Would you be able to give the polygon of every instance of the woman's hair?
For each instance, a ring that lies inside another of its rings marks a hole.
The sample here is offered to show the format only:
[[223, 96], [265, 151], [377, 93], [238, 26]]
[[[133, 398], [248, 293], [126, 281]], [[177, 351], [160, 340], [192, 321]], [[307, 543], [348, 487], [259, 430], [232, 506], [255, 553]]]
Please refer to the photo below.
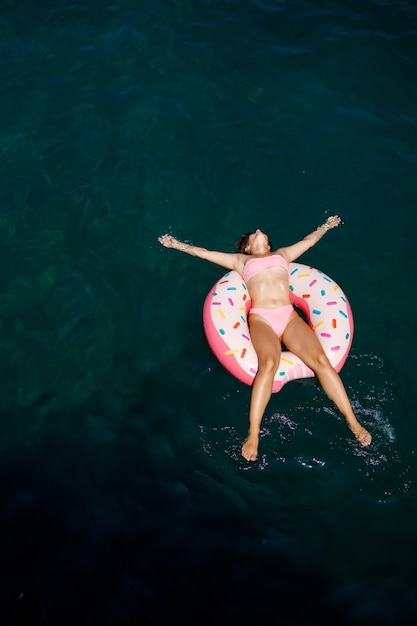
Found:
[[243, 233], [239, 239], [235, 244], [236, 252], [244, 254], [248, 254], [245, 249], [248, 243], [248, 240], [251, 233]]
[[[235, 248], [238, 253], [246, 254], [250, 253], [246, 252], [246, 248], [248, 244], [248, 240], [250, 235], [254, 233], [250, 232], [247, 232], [249, 233], [243, 233], [235, 245]], [[268, 240], [269, 246], [272, 251], [273, 247], [270, 241]]]

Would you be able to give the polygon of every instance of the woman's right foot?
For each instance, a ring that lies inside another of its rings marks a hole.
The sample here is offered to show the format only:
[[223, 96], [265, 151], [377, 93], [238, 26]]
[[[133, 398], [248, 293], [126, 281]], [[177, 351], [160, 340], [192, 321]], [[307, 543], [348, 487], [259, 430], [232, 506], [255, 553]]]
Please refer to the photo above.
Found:
[[248, 437], [242, 447], [242, 451], [241, 452], [243, 457], [248, 461], [256, 461], [257, 457], [259, 441], [259, 436], [248, 436]]

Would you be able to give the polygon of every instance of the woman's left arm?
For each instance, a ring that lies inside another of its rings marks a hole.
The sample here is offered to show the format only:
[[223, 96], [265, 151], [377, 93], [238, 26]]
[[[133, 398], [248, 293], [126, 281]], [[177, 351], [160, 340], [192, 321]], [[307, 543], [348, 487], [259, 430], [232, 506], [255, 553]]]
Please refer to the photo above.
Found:
[[330, 230], [338, 226], [341, 222], [341, 218], [337, 215], [328, 217], [324, 223], [316, 228], [316, 230], [310, 233], [298, 242], [289, 246], [282, 247], [277, 251], [289, 262], [295, 261], [298, 258], [305, 252], [316, 244], [323, 236], [326, 233]]

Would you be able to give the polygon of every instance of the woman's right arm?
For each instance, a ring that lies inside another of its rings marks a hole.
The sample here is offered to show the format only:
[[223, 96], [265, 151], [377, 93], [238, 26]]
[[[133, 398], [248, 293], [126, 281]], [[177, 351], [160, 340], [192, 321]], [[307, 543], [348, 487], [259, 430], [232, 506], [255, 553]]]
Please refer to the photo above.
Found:
[[236, 270], [241, 271], [243, 267], [243, 260], [241, 259], [244, 255], [236, 253], [227, 253], [210, 250], [180, 241], [171, 235], [166, 234], [158, 237], [159, 242], [164, 246], [168, 248], [172, 248], [188, 254], [208, 261], [230, 270], [236, 269]]

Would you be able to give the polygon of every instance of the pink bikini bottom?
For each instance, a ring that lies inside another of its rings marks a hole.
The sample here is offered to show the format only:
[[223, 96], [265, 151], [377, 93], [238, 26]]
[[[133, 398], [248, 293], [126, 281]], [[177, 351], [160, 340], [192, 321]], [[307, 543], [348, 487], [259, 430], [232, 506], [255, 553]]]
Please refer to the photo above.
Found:
[[261, 316], [264, 320], [268, 322], [278, 337], [281, 338], [287, 325], [290, 316], [293, 310], [293, 306], [290, 304], [275, 308], [250, 308], [250, 314], [255, 314]]

